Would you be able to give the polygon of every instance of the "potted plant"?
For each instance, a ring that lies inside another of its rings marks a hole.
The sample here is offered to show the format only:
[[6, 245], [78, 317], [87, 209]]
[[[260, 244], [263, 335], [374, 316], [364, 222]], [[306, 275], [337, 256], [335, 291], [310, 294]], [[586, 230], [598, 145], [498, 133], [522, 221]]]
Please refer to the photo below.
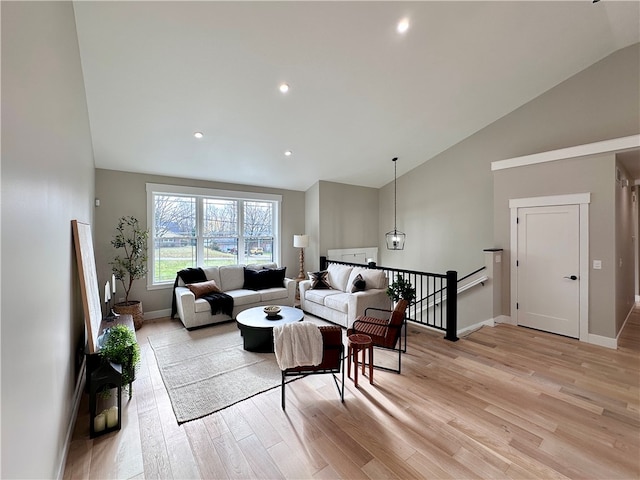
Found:
[[123, 253], [110, 262], [113, 274], [123, 285], [125, 293], [124, 302], [115, 303], [114, 310], [118, 313], [132, 314], [134, 323], [136, 331], [142, 326], [143, 318], [142, 301], [129, 300], [129, 294], [135, 281], [144, 277], [147, 273], [147, 248], [148, 230], [141, 228], [138, 220], [132, 216], [124, 216], [119, 219], [116, 229], [117, 233], [110, 244], [117, 249], [121, 249]]
[[109, 328], [104, 341], [99, 351], [100, 356], [106, 360], [122, 365], [122, 380], [123, 388], [128, 389], [130, 399], [132, 395], [132, 383], [135, 377], [135, 369], [140, 361], [140, 351], [135, 334], [128, 326], [120, 324]]
[[409, 304], [415, 300], [416, 296], [416, 291], [409, 281], [404, 279], [400, 274], [398, 274], [395, 281], [388, 287], [386, 293], [396, 304], [395, 309], [404, 312]]

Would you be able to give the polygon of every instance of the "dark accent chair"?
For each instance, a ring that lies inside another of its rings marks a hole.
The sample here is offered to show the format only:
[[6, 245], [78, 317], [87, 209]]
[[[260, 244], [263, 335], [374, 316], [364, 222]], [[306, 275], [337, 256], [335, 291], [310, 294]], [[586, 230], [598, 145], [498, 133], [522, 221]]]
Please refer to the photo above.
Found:
[[[399, 374], [401, 373], [401, 354], [406, 351], [406, 336], [403, 343], [403, 333], [405, 326], [405, 318], [406, 304], [403, 300], [404, 305], [398, 304], [394, 310], [387, 310], [375, 308], [367, 308], [362, 316], [358, 317], [347, 331], [347, 336], [354, 334], [365, 334], [370, 336], [374, 347], [382, 348], [390, 350], [394, 350], [398, 352], [398, 365], [397, 369], [374, 365], [375, 368], [392, 371]], [[391, 315], [386, 319], [382, 319], [367, 315], [370, 310], [389, 313]]]
[[[282, 380], [281, 389], [282, 409], [285, 410], [285, 389], [286, 377], [299, 376], [303, 376], [315, 374], [332, 374], [335, 383], [342, 403], [344, 403], [344, 370], [343, 365], [344, 347], [342, 339], [342, 329], [338, 326], [321, 326], [319, 327], [323, 340], [323, 357], [321, 363], [316, 366], [300, 366], [282, 370]], [[339, 384], [336, 374], [341, 373], [341, 380]]]

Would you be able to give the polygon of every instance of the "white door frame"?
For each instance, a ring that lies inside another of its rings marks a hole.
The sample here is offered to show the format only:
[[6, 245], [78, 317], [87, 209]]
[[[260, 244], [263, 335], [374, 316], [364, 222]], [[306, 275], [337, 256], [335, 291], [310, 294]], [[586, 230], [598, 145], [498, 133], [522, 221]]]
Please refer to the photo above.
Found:
[[580, 241], [579, 252], [580, 279], [579, 290], [579, 341], [588, 342], [589, 336], [589, 233], [589, 213], [590, 193], [581, 193], [573, 194], [510, 199], [509, 206], [511, 214], [510, 229], [511, 256], [510, 260], [511, 284], [511, 310], [514, 323], [516, 318], [517, 282], [518, 281], [516, 263], [518, 256], [518, 239], [517, 218], [518, 208], [566, 205], [579, 205], [579, 237]]

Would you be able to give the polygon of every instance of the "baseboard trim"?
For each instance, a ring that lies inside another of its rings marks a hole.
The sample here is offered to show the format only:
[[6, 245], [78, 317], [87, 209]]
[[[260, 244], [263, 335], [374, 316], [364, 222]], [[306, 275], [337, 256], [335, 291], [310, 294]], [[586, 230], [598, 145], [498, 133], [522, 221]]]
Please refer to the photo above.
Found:
[[588, 338], [587, 343], [591, 344], [604, 347], [613, 349], [617, 349], [617, 338], [613, 338], [592, 334], [588, 334]]
[[457, 336], [464, 336], [484, 326], [495, 327], [495, 319], [491, 318], [491, 319], [486, 320], [464, 328], [457, 330]]
[[515, 324], [511, 316], [505, 315], [498, 315], [500, 316], [494, 318], [494, 322], [497, 324], [503, 324], [501, 323], [507, 324], [516, 325]]
[[[494, 319], [489, 319], [470, 326], [457, 330], [456, 334], [458, 337], [467, 335], [472, 332], [484, 326], [494, 327]], [[410, 322], [409, 325], [412, 326], [416, 326], [430, 331], [444, 334], [444, 331], [433, 327], [416, 322]]]
[[72, 414], [69, 425], [68, 425], [63, 448], [63, 454], [58, 469], [57, 479], [62, 480], [64, 476], [64, 473], [75, 426], [77, 419], [80, 405], [85, 388], [86, 378], [85, 371], [86, 373], [86, 356], [82, 362], [78, 379], [74, 393]]
[[164, 310], [160, 310], [148, 312], [144, 312], [144, 320], [150, 320], [165, 317], [169, 317], [171, 314], [171, 309], [162, 309]]

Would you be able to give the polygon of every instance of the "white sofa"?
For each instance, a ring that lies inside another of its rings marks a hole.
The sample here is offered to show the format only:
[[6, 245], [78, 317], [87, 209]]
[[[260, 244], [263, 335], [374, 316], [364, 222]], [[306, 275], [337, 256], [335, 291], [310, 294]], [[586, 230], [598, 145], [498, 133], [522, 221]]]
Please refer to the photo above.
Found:
[[[175, 291], [177, 312], [182, 323], [188, 329], [205, 325], [223, 322], [236, 317], [238, 313], [251, 307], [270, 305], [293, 306], [295, 301], [295, 295], [296, 281], [285, 277], [282, 287], [253, 290], [244, 288], [245, 278], [244, 265], [229, 265], [217, 267], [203, 267], [207, 280], [214, 280], [219, 288], [225, 293], [233, 297], [234, 303], [232, 316], [220, 312], [212, 316], [210, 304], [203, 298], [196, 299], [194, 294], [185, 285], [183, 281], [179, 278]], [[276, 263], [260, 265], [250, 265], [246, 267], [255, 270], [270, 268], [277, 268]]]
[[[365, 309], [370, 307], [389, 310], [392, 308], [392, 303], [386, 292], [388, 280], [383, 271], [374, 269], [336, 264], [330, 264], [327, 269], [331, 289], [312, 289], [312, 280], [305, 280], [299, 283], [300, 302], [302, 310], [333, 323], [340, 325], [346, 328], [350, 327], [358, 316], [364, 314]], [[353, 282], [359, 273], [365, 281], [365, 290], [352, 293]], [[388, 313], [372, 313], [372, 316], [388, 318]]]

